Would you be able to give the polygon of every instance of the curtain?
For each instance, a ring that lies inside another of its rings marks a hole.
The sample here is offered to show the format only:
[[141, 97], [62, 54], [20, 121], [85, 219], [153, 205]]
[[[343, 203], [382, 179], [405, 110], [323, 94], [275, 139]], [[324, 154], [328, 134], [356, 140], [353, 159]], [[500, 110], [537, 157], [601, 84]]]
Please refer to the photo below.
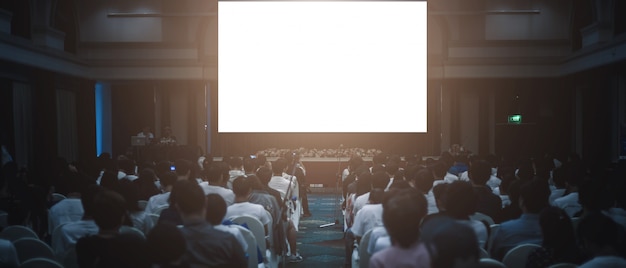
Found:
[[78, 160], [77, 128], [76, 109], [76, 98], [74, 93], [66, 90], [56, 90], [57, 112], [57, 138], [58, 152], [59, 156], [64, 158], [69, 162]]
[[20, 166], [29, 166], [33, 161], [33, 127], [32, 103], [31, 99], [32, 94], [30, 85], [22, 83], [14, 82], [13, 85], [13, 107], [15, 147], [15, 157], [14, 161]]

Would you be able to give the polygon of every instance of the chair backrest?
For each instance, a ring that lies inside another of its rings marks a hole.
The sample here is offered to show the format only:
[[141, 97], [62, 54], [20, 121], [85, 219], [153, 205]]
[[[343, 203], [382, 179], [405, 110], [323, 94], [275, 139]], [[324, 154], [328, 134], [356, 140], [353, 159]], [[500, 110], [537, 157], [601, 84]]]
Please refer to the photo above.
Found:
[[53, 193], [52, 195], [52, 199], [53, 203], [55, 203], [62, 200], [68, 198], [64, 195], [59, 193]]
[[[270, 212], [266, 210], [266, 213], [270, 221], [268, 224], [268, 233], [266, 239], [268, 241], [269, 241], [270, 248], [267, 248], [267, 250], [273, 251], [273, 231], [274, 227], [273, 218]], [[264, 254], [266, 253], [264, 252], [263, 252]]]
[[363, 236], [360, 241], [358, 249], [359, 255], [359, 267], [362, 268], [367, 268], [369, 265], [369, 260], [371, 256], [368, 251], [368, 247], [370, 238], [371, 237], [372, 229], [369, 229]]
[[134, 227], [128, 226], [122, 226], [121, 228], [120, 226], [119, 232], [123, 234], [130, 234], [141, 238], [146, 239], [146, 237], [144, 233], [140, 230]]
[[482, 248], [478, 248], [480, 249], [480, 253], [479, 257], [482, 258], [490, 258], [490, 254], [487, 251], [487, 250], [481, 247]]
[[500, 224], [492, 224], [490, 227], [489, 235], [487, 243], [487, 251], [490, 253], [493, 245], [494, 234], [499, 230], [500, 226]]
[[578, 266], [578, 265], [570, 263], [560, 263], [549, 266], [548, 268], [577, 268]]
[[534, 250], [541, 247], [539, 245], [533, 244], [523, 244], [515, 247], [509, 250], [505, 255], [502, 262], [506, 267], [511, 268], [525, 268], [529, 253], [530, 254]]
[[59, 259], [59, 260], [65, 268], [79, 268], [78, 264], [76, 252], [75, 245], [71, 245], [66, 251]]
[[[257, 242], [255, 237], [253, 233], [249, 230], [242, 226], [237, 225], [233, 225], [234, 227], [239, 229], [247, 244], [248, 266], [248, 268], [258, 268], [259, 264], [258, 263], [258, 259]], [[229, 228], [233, 228], [232, 226]]]
[[494, 259], [488, 258], [482, 258], [479, 260], [479, 264], [478, 267], [483, 268], [507, 268], [504, 264]]
[[33, 258], [42, 258], [55, 259], [55, 257], [52, 248], [42, 241], [38, 239], [32, 238], [23, 238], [17, 240], [13, 242], [18, 258], [21, 263]]
[[37, 234], [31, 229], [27, 227], [19, 225], [14, 225], [6, 227], [1, 233], [0, 231], [0, 237], [1, 239], [5, 239], [13, 242], [19, 239], [24, 238], [33, 238], [37, 239], [39, 238]]
[[61, 264], [51, 259], [43, 258], [33, 258], [23, 262], [20, 266], [20, 268], [63, 268], [65, 267]]
[[470, 216], [470, 219], [485, 222], [487, 226], [489, 226], [495, 224], [494, 220], [489, 216], [485, 214], [478, 212], [477, 212]]
[[232, 223], [233, 222], [240, 225], [246, 224], [248, 228], [254, 235], [258, 246], [261, 252], [266, 252], [265, 233], [264, 227], [262, 223], [256, 218], [249, 216], [239, 216], [232, 219]]
[[138, 202], [138, 206], [141, 210], [145, 210], [146, 207], [148, 203], [148, 201], [144, 200], [138, 200], [140, 201], [136, 201]]

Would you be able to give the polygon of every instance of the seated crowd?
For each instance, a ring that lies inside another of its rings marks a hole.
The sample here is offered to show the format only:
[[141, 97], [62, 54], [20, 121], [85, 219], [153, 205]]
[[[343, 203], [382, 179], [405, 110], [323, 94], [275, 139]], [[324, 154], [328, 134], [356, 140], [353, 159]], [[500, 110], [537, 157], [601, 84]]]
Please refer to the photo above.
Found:
[[437, 160], [419, 161], [409, 158], [401, 162], [399, 157], [382, 154], [373, 157], [370, 168], [358, 155], [352, 157], [343, 173], [343, 188], [345, 216], [345, 266], [376, 267], [480, 267], [488, 262], [506, 262], [513, 259], [506, 255], [521, 245], [535, 245], [519, 267], [546, 267], [556, 264], [565, 263], [587, 267], [626, 267], [626, 238], [624, 229], [626, 225], [625, 170], [622, 164], [596, 170], [585, 168], [583, 161], [574, 155], [562, 160], [549, 156], [509, 163], [492, 155], [483, 157], [461, 153], [444, 152]]
[[[303, 260], [297, 249], [296, 233], [298, 221], [301, 215], [309, 212], [301, 209], [298, 180], [304, 181], [305, 168], [300, 162], [296, 167], [286, 159], [280, 158], [272, 163], [247, 158], [233, 157], [220, 161], [200, 161], [196, 164], [184, 159], [137, 167], [132, 160], [122, 157], [114, 161], [105, 157], [99, 158], [104, 164], [95, 175], [91, 176], [73, 164], [63, 164], [53, 186], [49, 192], [43, 215], [31, 216], [44, 218], [42, 228], [36, 229], [41, 239], [49, 244], [58, 261], [71, 252], [75, 252], [78, 267], [248, 267], [249, 263], [268, 264], [271, 256], [284, 256], [286, 262], [299, 262]], [[9, 242], [0, 238], [0, 267], [19, 267], [19, 262], [15, 260], [15, 250]], [[241, 216], [252, 217], [263, 226], [262, 242], [254, 236], [249, 226], [255, 222], [234, 223]], [[10, 224], [29, 224], [14, 211], [9, 211]], [[250, 260], [249, 250], [257, 250], [256, 259]], [[246, 238], [252, 237], [256, 242], [252, 244]], [[296, 170], [296, 177], [287, 173]]]
[[[569, 263], [585, 267], [626, 267], [626, 197], [625, 168], [620, 164], [606, 169], [588, 169], [575, 154], [563, 159], [548, 156], [511, 163], [493, 156], [477, 156], [456, 151], [442, 153], [437, 160], [424, 161], [379, 153], [368, 163], [358, 156], [353, 156], [342, 174], [345, 242], [345, 266], [395, 267], [478, 267], [486, 258], [506, 263], [507, 254], [520, 245], [530, 244], [537, 245], [525, 258], [525, 267], [546, 267], [561, 263]], [[10, 224], [23, 224], [27, 218], [41, 239], [48, 242], [57, 257], [75, 251], [78, 267], [247, 267], [251, 264], [268, 264], [272, 252], [286, 257], [286, 262], [301, 262], [303, 258], [298, 251], [297, 234], [300, 216], [310, 215], [303, 186], [306, 172], [303, 165], [287, 156], [271, 162], [258, 158], [228, 157], [218, 163], [204, 157], [196, 163], [183, 159], [136, 166], [134, 161], [123, 157], [113, 160], [104, 156], [97, 173], [89, 175], [78, 165], [59, 162], [58, 170], [51, 171], [54, 186], [43, 199], [24, 193], [25, 185], [9, 184], [14, 198], [22, 200], [27, 212], [17, 209], [9, 213]], [[13, 246], [0, 238], [0, 267], [18, 267]], [[254, 226], [257, 221], [263, 238], [252, 245], [249, 238], [256, 236]], [[254, 223], [239, 223], [238, 218], [256, 218]], [[52, 193], [62, 193], [66, 198], [57, 200]], [[367, 258], [353, 258], [363, 252]], [[30, 191], [45, 195], [45, 191]]]

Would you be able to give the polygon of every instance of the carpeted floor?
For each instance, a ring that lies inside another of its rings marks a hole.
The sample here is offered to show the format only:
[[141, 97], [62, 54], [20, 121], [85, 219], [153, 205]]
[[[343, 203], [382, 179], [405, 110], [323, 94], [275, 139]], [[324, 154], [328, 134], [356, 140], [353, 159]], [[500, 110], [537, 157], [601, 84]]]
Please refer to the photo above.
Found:
[[[303, 257], [303, 261], [299, 263], [289, 263], [286, 267], [320, 267], [331, 268], [343, 267], [344, 261], [343, 222], [343, 217], [340, 208], [339, 194], [327, 193], [313, 193], [308, 195], [309, 199], [309, 205], [312, 215], [311, 217], [303, 218], [300, 223], [300, 230], [298, 233], [298, 250]], [[337, 222], [337, 224], [328, 227], [320, 228], [320, 225]]]

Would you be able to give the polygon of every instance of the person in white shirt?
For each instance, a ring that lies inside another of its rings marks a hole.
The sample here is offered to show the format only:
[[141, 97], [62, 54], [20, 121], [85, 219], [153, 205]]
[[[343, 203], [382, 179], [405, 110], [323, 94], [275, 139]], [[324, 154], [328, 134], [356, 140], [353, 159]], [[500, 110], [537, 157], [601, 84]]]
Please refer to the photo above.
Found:
[[566, 190], [569, 194], [561, 197], [554, 200], [554, 206], [558, 207], [564, 210], [570, 217], [574, 217], [575, 214], [582, 210], [582, 206], [579, 202], [579, 195], [578, 191], [579, 179], [577, 175], [572, 172], [570, 176], [566, 177]]
[[146, 144], [150, 144], [154, 138], [154, 134], [152, 133], [150, 127], [148, 126], [144, 126], [141, 133], [140, 131], [137, 135], [137, 137], [145, 137], [146, 139]]
[[[384, 172], [376, 172], [376, 173], [372, 175], [372, 189], [385, 189], [389, 183], [389, 179], [388, 175]], [[354, 203], [354, 204], [353, 212], [355, 216], [361, 208], [368, 202], [370, 193], [366, 193], [357, 197]]]
[[272, 163], [272, 167], [273, 175], [268, 184], [269, 187], [278, 191], [279, 191], [283, 200], [286, 198], [290, 200], [292, 196], [296, 196], [293, 194], [296, 193], [297, 188], [297, 178], [294, 176], [290, 176], [290, 179], [286, 179], [282, 174], [286, 171], [287, 165], [287, 161], [283, 158], [279, 158]]
[[169, 207], [169, 203], [170, 193], [172, 189], [174, 184], [177, 180], [177, 175], [173, 172], [166, 172], [161, 176], [160, 181], [164, 193], [158, 194], [151, 197], [148, 201], [145, 209], [144, 210], [146, 214], [156, 214], [166, 208]]
[[228, 189], [232, 189], [232, 184], [235, 179], [240, 176], [245, 176], [245, 172], [243, 166], [243, 161], [241, 157], [232, 157], [228, 160], [229, 172], [228, 170], [229, 177], [227, 183], [227, 187]]
[[76, 192], [68, 194], [66, 199], [61, 200], [50, 208], [48, 216], [49, 218], [49, 232], [51, 233], [58, 226], [62, 224], [67, 222], [71, 222], [80, 220], [83, 216], [84, 212], [82, 204], [80, 198], [80, 193]]
[[207, 167], [203, 172], [204, 176], [207, 180], [202, 182], [199, 184], [204, 191], [205, 195], [213, 194], [219, 194], [224, 200], [228, 207], [234, 203], [235, 195], [231, 189], [226, 188], [226, 183], [225, 172], [229, 168], [222, 162], [216, 162]]
[[626, 260], [622, 256], [624, 229], [609, 217], [600, 212], [592, 212], [582, 218], [577, 228], [580, 240], [583, 249], [593, 258], [579, 266], [583, 268], [602, 267], [626, 267]]
[[266, 234], [268, 233], [267, 230], [272, 226], [268, 226], [271, 221], [272, 221], [270, 217], [266, 212], [265, 208], [260, 205], [251, 203], [248, 201], [251, 190], [249, 183], [245, 177], [241, 176], [236, 179], [233, 183], [233, 187], [235, 195], [235, 203], [229, 206], [228, 206], [226, 214], [223, 218], [230, 220], [238, 216], [250, 216], [258, 219], [266, 228]]
[[353, 226], [352, 226], [351, 230], [355, 237], [357, 241], [360, 241], [360, 238], [368, 231], [378, 226], [383, 226], [382, 215], [383, 211], [382, 206], [382, 201], [384, 193], [383, 189], [372, 189], [370, 195], [369, 202], [356, 214]]
[[81, 201], [84, 211], [83, 218], [77, 221], [69, 222], [62, 225], [58, 231], [52, 235], [51, 244], [53, 250], [56, 256], [62, 256], [71, 246], [76, 244], [77, 240], [82, 237], [88, 235], [92, 235], [98, 233], [99, 229], [94, 220], [93, 219], [93, 208], [95, 196], [103, 190], [99, 185], [90, 185], [81, 194]]

